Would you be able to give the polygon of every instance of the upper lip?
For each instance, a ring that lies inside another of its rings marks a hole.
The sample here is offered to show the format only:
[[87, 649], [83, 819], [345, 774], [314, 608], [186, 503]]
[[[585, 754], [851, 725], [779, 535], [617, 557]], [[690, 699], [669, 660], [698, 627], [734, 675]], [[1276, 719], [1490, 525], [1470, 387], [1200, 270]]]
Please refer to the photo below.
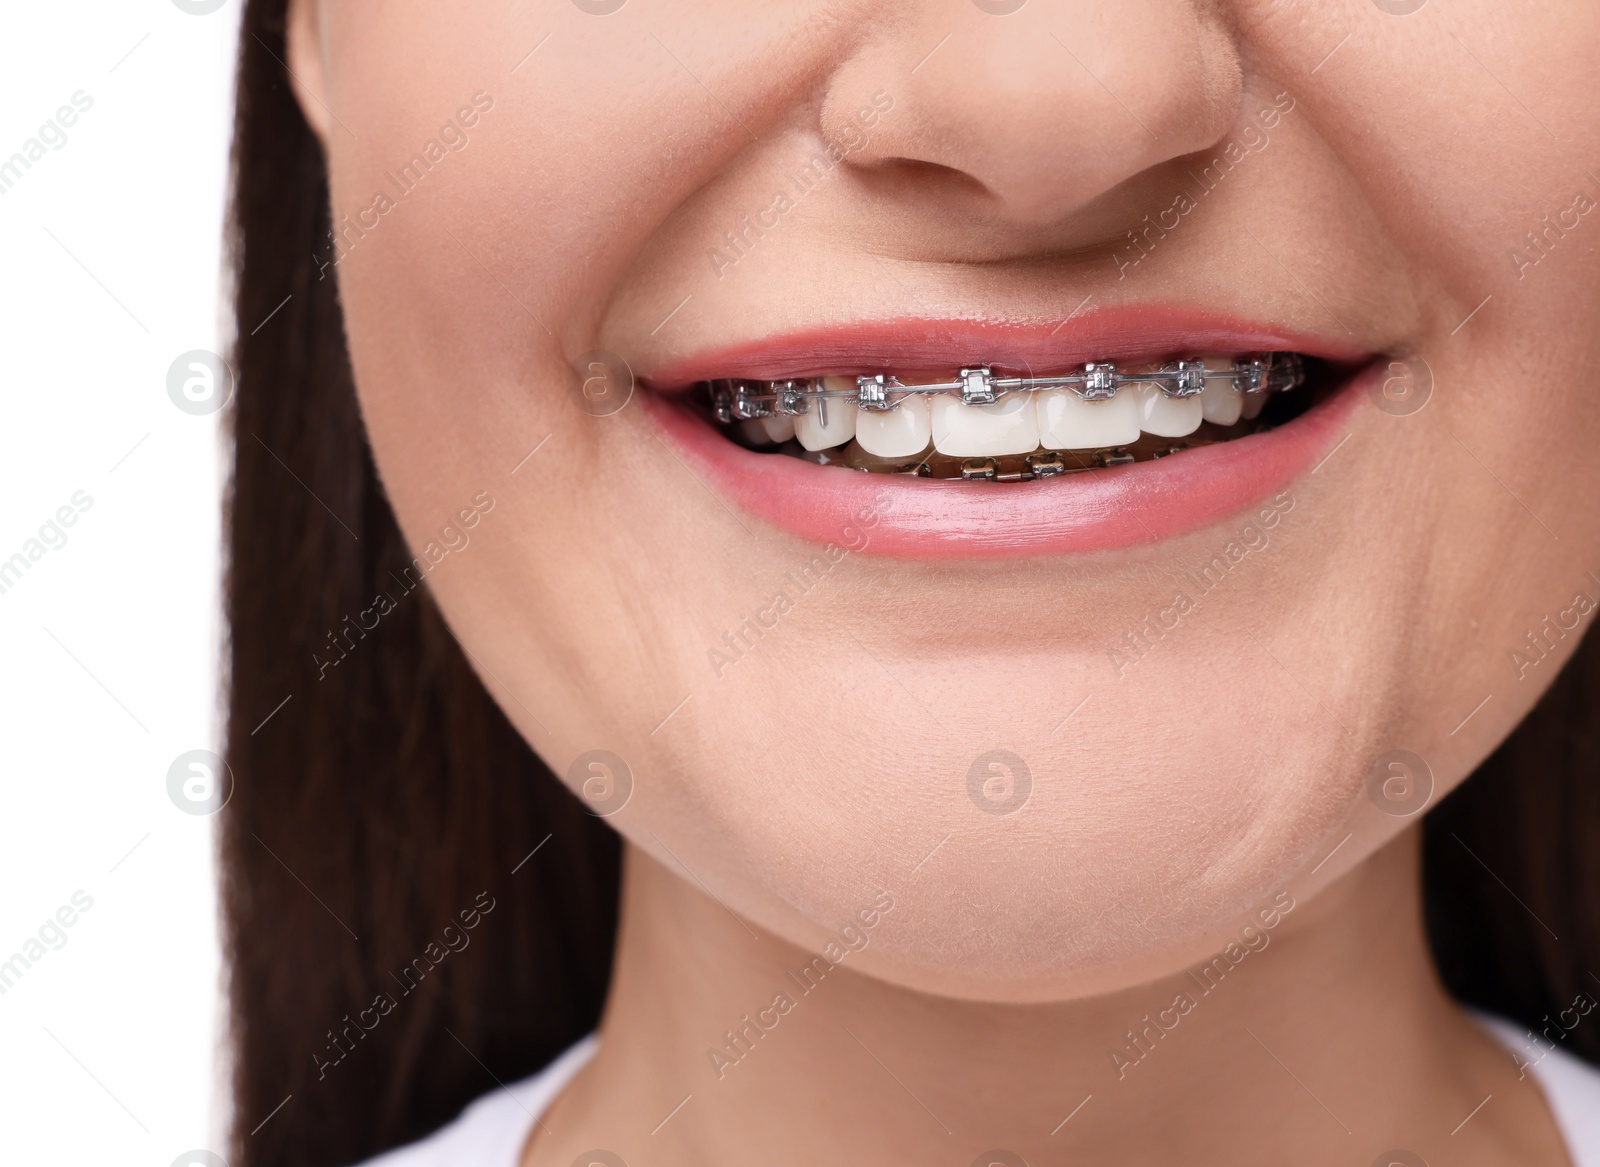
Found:
[[759, 380], [878, 371], [905, 373], [946, 372], [967, 365], [986, 365], [1010, 371], [1038, 374], [1063, 371], [1090, 361], [1147, 360], [1179, 355], [1293, 351], [1346, 364], [1372, 355], [1344, 338], [1244, 320], [1222, 314], [1176, 306], [1153, 304], [1087, 309], [1064, 320], [1022, 321], [976, 317], [950, 318], [907, 316], [827, 325], [738, 342], [665, 360], [654, 368], [637, 370], [641, 380], [652, 389], [669, 393], [709, 379], [744, 378]]

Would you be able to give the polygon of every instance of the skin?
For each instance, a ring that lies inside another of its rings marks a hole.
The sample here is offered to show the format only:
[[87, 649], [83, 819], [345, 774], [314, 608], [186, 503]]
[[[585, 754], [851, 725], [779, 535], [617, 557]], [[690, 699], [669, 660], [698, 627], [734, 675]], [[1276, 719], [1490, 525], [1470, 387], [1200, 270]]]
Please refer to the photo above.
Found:
[[[1600, 288], [1595, 215], [1531, 251], [1524, 236], [1599, 187], [1600, 93], [1573, 82], [1600, 53], [1600, 11], [1574, 0], [1516, 13], [1484, 0], [1441, 0], [1399, 17], [1366, 0], [1045, 2], [993, 17], [970, 3], [635, 1], [602, 18], [561, 0], [529, 5], [295, 0], [289, 56], [303, 107], [327, 150], [336, 222], [387, 189], [397, 202], [324, 273], [338, 278], [362, 407], [385, 485], [414, 548], [483, 490], [498, 504], [430, 583], [491, 693], [557, 775], [596, 747], [625, 758], [634, 792], [611, 821], [629, 842], [619, 959], [598, 1056], [545, 1117], [524, 1158], [542, 1167], [602, 1146], [635, 1163], [967, 1162], [999, 1146], [1037, 1162], [1364, 1164], [1396, 1146], [1462, 1164], [1565, 1161], [1538, 1089], [1442, 995], [1421, 937], [1414, 824], [1367, 794], [1374, 759], [1402, 747], [1426, 760], [1436, 803], [1512, 729], [1577, 643], [1573, 633], [1521, 676], [1509, 653], [1600, 570], [1599, 414], [1588, 401]], [[577, 355], [604, 347], [642, 377], [684, 355], [803, 327], [905, 314], [1060, 321], [1091, 294], [1098, 306], [1180, 301], [1427, 363], [1436, 387], [1422, 410], [1401, 417], [1362, 402], [1328, 461], [1288, 486], [1293, 505], [1222, 585], [1132, 664], [1111, 656], [1193, 569], [1237, 539], [1248, 515], [1140, 547], [1066, 557], [930, 563], [853, 552], [721, 676], [707, 655], [818, 548], [734, 512], [688, 471], [637, 403], [604, 418], [575, 409], [566, 378]], [[857, 150], [734, 267], [719, 273], [707, 253], [824, 141], [851, 137], [851, 114], [882, 90], [895, 102]], [[885, 891], [895, 905], [746, 1058], [719, 1075], [706, 1051]], [[1109, 1054], [1282, 892], [1295, 903], [1233, 974], [1130, 1071]], [[1230, 139], [1260, 146], [1154, 252], [1120, 279], [1114, 251]], [[1024, 758], [1034, 789], [1020, 812], [987, 814], [967, 794], [972, 760], [998, 747]], [[414, 191], [396, 197], [388, 179], [477, 92], [494, 103]], [[1295, 104], [1258, 144], [1259, 112], [1282, 93]]]

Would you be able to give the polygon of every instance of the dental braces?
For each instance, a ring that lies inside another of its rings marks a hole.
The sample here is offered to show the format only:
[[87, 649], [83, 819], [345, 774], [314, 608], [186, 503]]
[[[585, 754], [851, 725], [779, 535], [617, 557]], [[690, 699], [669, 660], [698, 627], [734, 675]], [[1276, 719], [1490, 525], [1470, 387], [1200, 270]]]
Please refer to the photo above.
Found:
[[854, 389], [825, 389], [823, 377], [772, 381], [725, 379], [708, 381], [714, 415], [722, 423], [768, 417], [804, 415], [815, 401], [825, 425], [827, 401], [848, 399], [867, 412], [889, 412], [911, 395], [954, 394], [966, 405], [987, 405], [1010, 393], [1069, 390], [1085, 401], [1109, 400], [1123, 387], [1136, 384], [1156, 384], [1165, 396], [1179, 398], [1199, 396], [1211, 382], [1229, 382], [1242, 393], [1255, 394], [1293, 389], [1305, 381], [1302, 359], [1297, 353], [1267, 353], [1238, 357], [1230, 369], [1210, 370], [1200, 358], [1177, 360], [1150, 372], [1123, 373], [1111, 362], [1088, 362], [1077, 372], [1037, 377], [995, 376], [990, 366], [963, 367], [955, 380], [912, 385], [884, 373], [854, 377]]

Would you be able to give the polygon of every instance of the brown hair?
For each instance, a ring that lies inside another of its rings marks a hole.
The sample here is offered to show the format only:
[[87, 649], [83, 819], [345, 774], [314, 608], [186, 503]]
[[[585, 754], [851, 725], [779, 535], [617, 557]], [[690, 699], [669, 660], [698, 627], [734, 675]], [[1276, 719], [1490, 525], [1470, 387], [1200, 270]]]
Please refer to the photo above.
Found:
[[[356, 403], [336, 286], [312, 257], [328, 252], [328, 190], [322, 155], [292, 96], [285, 73], [284, 0], [248, 0], [243, 19], [233, 164], [230, 248], [236, 275], [232, 482], [227, 496], [228, 756], [236, 788], [221, 817], [221, 866], [233, 1047], [234, 1167], [338, 1167], [410, 1140], [450, 1119], [471, 1098], [539, 1068], [595, 1025], [607, 986], [617, 911], [619, 840], [573, 799], [503, 718], [428, 595], [404, 570], [411, 561], [368, 450]], [[1462, 998], [1544, 1030], [1580, 991], [1599, 992], [1596, 916], [1600, 902], [1600, 753], [1590, 719], [1600, 704], [1600, 652], [1590, 643], [1514, 736], [1424, 825], [1428, 932], [1446, 983]], [[1565, 1045], [1594, 1058], [1600, 1054], [1600, 1020], [1572, 1031]]]
[[595, 1025], [608, 983], [617, 905], [619, 841], [551, 776], [486, 694], [412, 566], [365, 441], [351, 377], [335, 280], [321, 278], [312, 252], [327, 253], [328, 193], [322, 157], [285, 81], [284, 0], [248, 4], [239, 67], [231, 216], [237, 328], [233, 479], [227, 496], [228, 754], [235, 791], [220, 817], [222, 883], [234, 1057], [234, 1167], [346, 1165], [439, 1126], [473, 1097], [536, 1070]]

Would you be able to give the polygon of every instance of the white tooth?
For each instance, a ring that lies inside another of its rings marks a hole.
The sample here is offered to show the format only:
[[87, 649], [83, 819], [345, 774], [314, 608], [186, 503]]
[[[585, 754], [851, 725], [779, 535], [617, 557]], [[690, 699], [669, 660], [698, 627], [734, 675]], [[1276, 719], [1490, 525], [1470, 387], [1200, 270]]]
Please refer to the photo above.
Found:
[[945, 455], [959, 457], [990, 457], [1033, 452], [1039, 445], [1039, 429], [1031, 393], [1009, 393], [992, 405], [966, 405], [950, 394], [935, 394], [931, 403], [931, 429], [935, 449]]
[[1239, 420], [1244, 403], [1244, 396], [1231, 382], [1209, 379], [1200, 397], [1203, 420], [1220, 425], [1233, 425]]
[[1157, 384], [1145, 381], [1124, 387], [1118, 394], [1134, 391], [1140, 414], [1140, 427], [1142, 431], [1156, 436], [1173, 438], [1185, 436], [1196, 431], [1202, 420], [1202, 395], [1180, 398], [1167, 396]]
[[[1232, 425], [1238, 421], [1243, 407], [1243, 395], [1231, 380], [1207, 379], [1204, 391], [1201, 396], [1203, 417], [1205, 421], [1220, 425]], [[1206, 357], [1203, 362], [1208, 372], [1231, 372], [1234, 367], [1234, 357]]]
[[861, 411], [856, 418], [856, 440], [866, 452], [881, 457], [908, 457], [922, 453], [928, 446], [931, 435], [931, 418], [927, 395], [911, 395], [901, 399], [896, 409], [885, 412]]
[[737, 423], [738, 429], [745, 441], [758, 446], [770, 444], [766, 430], [760, 419], [741, 420]]
[[1035, 392], [1037, 417], [1042, 446], [1052, 449], [1091, 449], [1128, 445], [1138, 440], [1140, 433], [1140, 413], [1136, 396], [1125, 390], [1106, 400], [1086, 401], [1070, 390]]
[[787, 415], [778, 415], [761, 419], [761, 424], [768, 440], [774, 443], [781, 443], [787, 441], [795, 436], [795, 417]]
[[1245, 420], [1253, 420], [1259, 415], [1266, 403], [1269, 393], [1264, 391], [1243, 395], [1241, 415]]
[[[807, 412], [795, 417], [795, 435], [806, 450], [815, 451], [844, 445], [856, 435], [858, 408], [853, 399], [838, 397], [831, 397], [824, 400], [811, 400]], [[828, 391], [855, 390], [855, 381], [851, 377], [831, 376], [823, 379], [823, 388]], [[821, 417], [824, 407], [826, 411], [826, 425], [822, 423]]]

